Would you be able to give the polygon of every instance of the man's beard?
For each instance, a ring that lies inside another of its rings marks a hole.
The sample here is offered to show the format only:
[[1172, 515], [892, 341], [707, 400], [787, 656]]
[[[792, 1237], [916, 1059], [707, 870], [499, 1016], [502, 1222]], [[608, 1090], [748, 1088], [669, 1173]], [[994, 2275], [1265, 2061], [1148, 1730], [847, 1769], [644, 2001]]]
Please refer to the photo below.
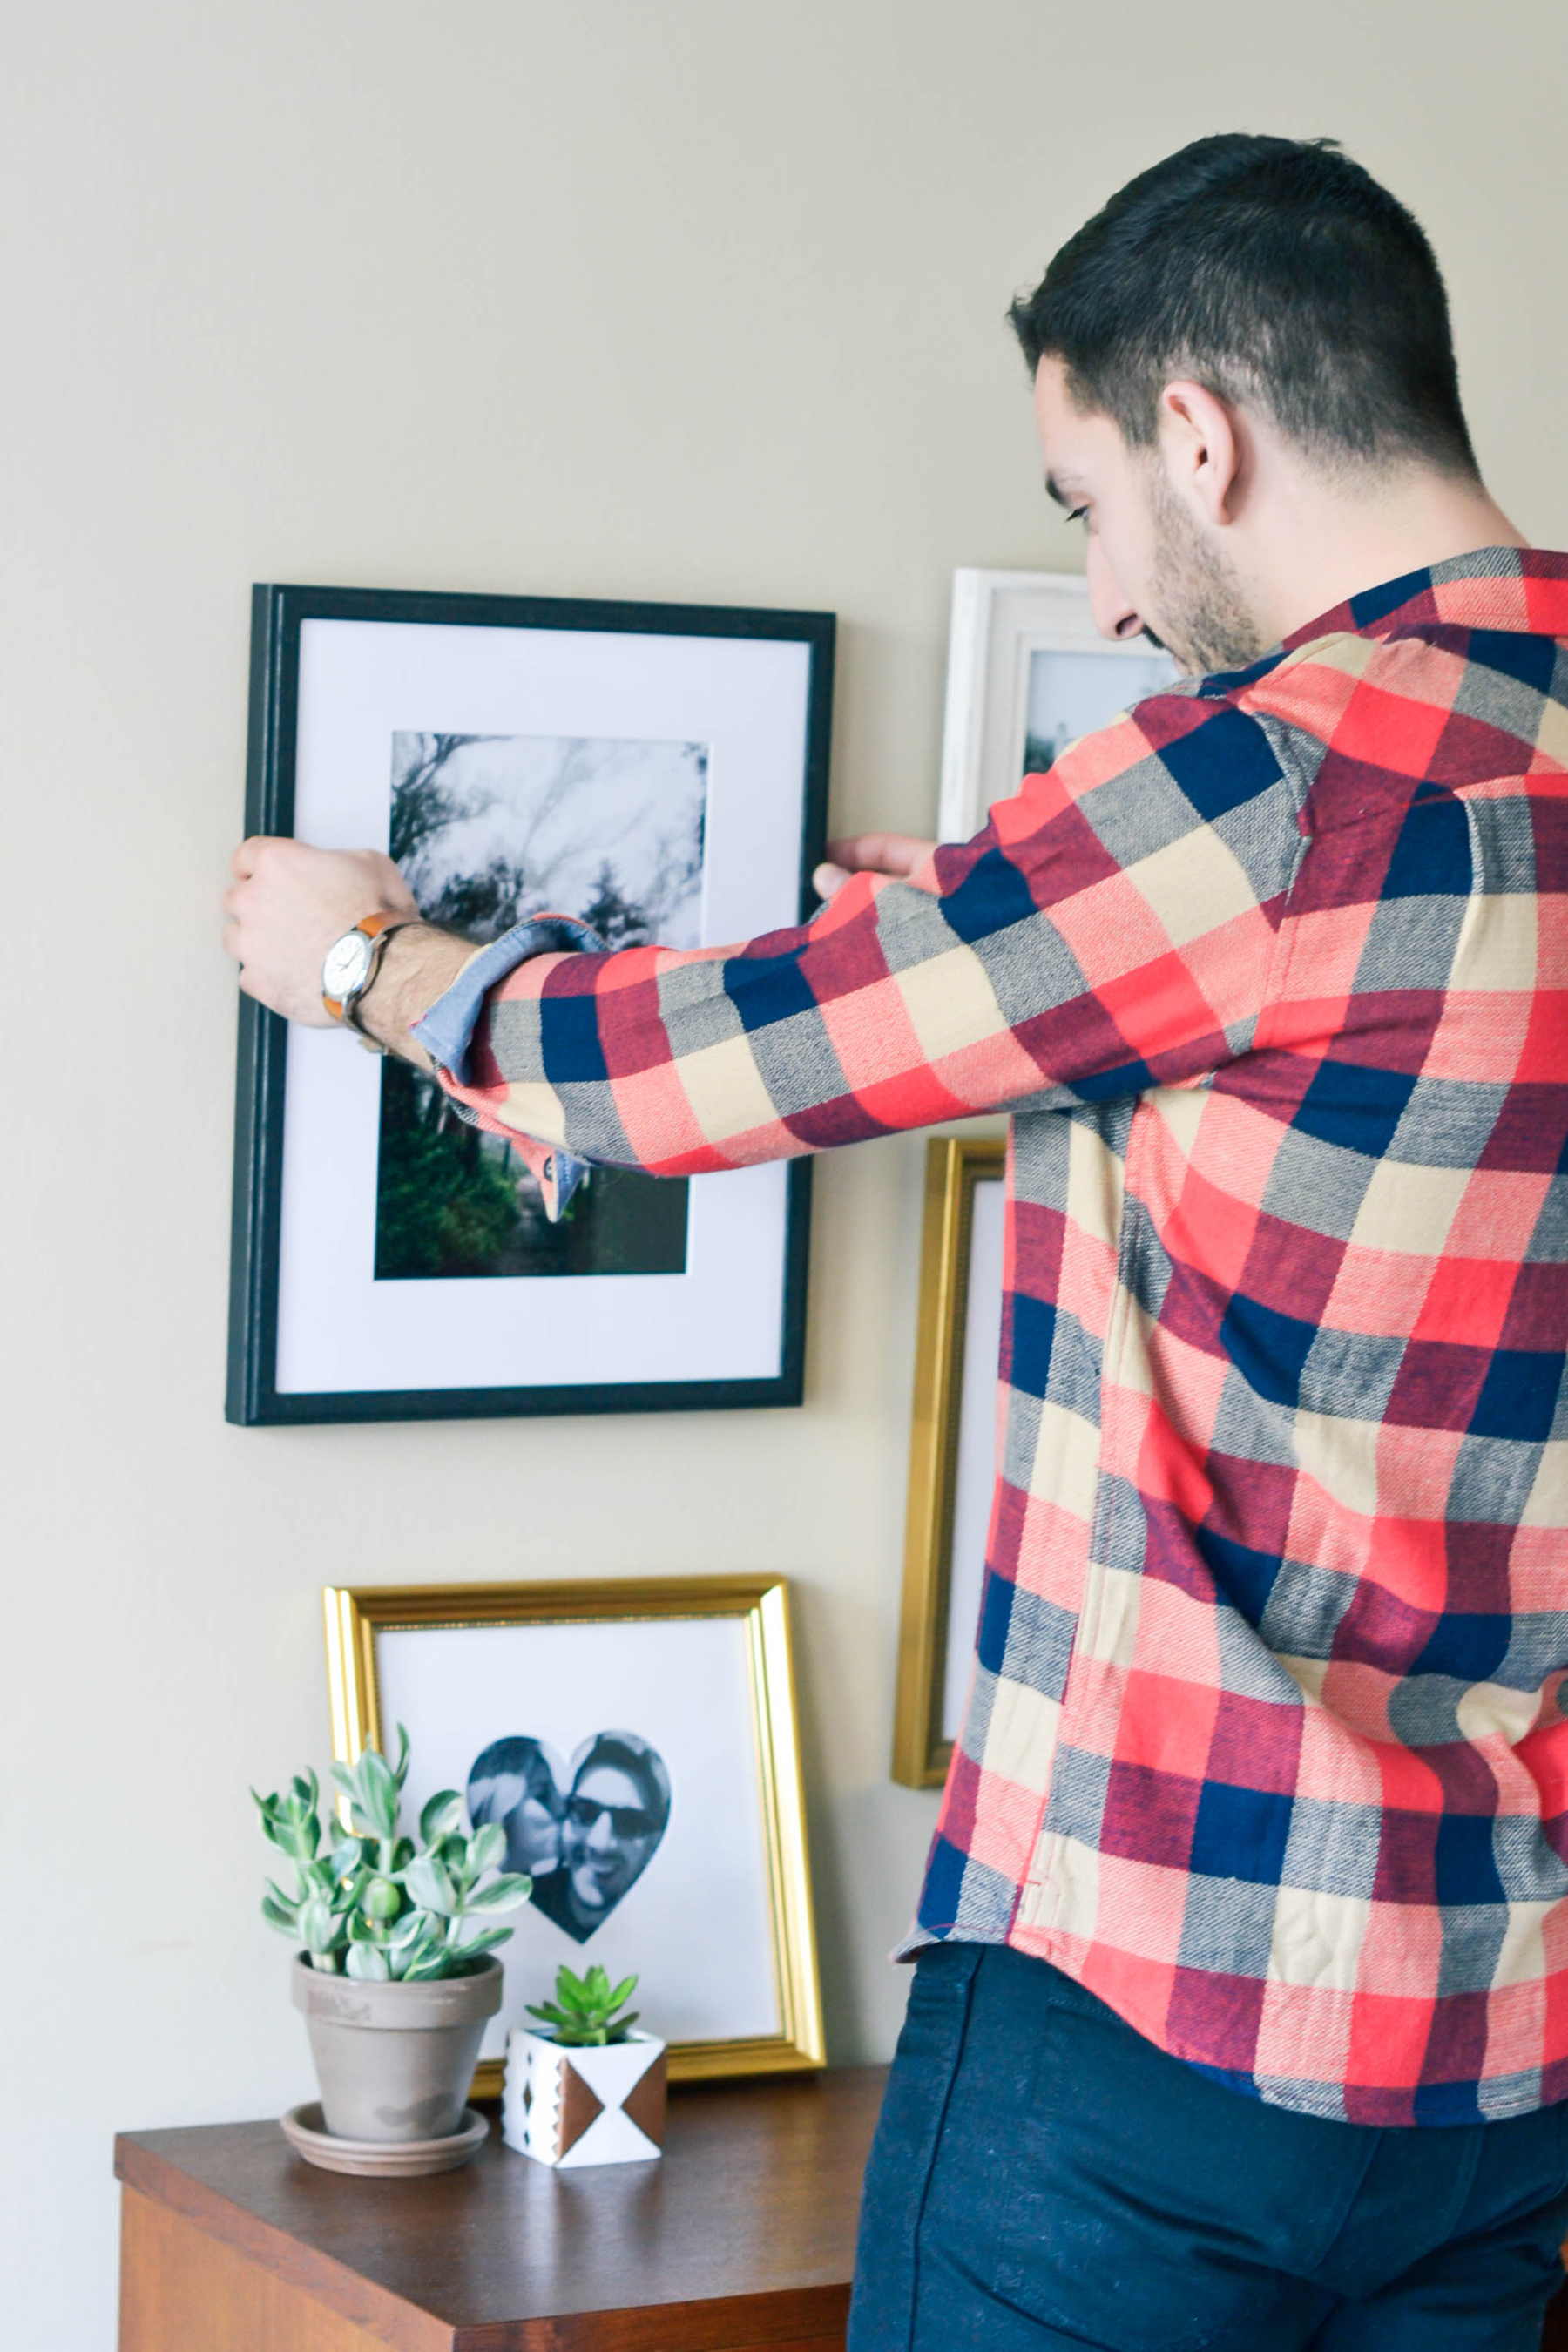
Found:
[[1150, 597], [1159, 624], [1159, 638], [1184, 671], [1199, 675], [1247, 667], [1272, 641], [1251, 607], [1240, 578], [1205, 539], [1156, 465], [1150, 469], [1150, 499], [1155, 547]]

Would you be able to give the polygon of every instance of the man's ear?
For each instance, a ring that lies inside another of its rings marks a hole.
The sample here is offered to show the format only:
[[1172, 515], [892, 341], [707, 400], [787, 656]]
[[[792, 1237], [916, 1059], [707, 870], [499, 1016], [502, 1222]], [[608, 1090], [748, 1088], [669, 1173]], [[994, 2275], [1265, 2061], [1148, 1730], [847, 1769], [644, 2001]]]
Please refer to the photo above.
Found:
[[1246, 459], [1245, 436], [1235, 412], [1209, 389], [1192, 380], [1168, 382], [1160, 394], [1158, 433], [1162, 457], [1173, 488], [1199, 510], [1210, 524], [1220, 529], [1236, 520]]

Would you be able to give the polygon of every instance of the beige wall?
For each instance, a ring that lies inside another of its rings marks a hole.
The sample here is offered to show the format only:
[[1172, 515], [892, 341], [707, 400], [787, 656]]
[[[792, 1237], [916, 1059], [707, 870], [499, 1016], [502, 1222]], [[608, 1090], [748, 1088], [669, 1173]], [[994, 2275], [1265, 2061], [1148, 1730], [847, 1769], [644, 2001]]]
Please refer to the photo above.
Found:
[[826, 605], [844, 624], [834, 767], [837, 818], [923, 827], [932, 819], [948, 577], [954, 563], [1072, 565], [1077, 551], [1043, 509], [1020, 368], [998, 321], [1005, 299], [1114, 184], [1192, 134], [1230, 125], [1339, 134], [1425, 215], [1451, 273], [1471, 415], [1496, 489], [1536, 537], [1568, 541], [1560, 158], [1567, 18], [1552, 2], [1064, 6], [1056, 0], [268, 0], [59, 1], [9, 15], [4, 49], [4, 629], [9, 1085], [5, 1215], [4, 2073], [7, 2341], [99, 2352], [112, 2341], [112, 2128], [276, 2113], [309, 2087], [282, 1947], [255, 1914], [262, 1853], [246, 1794], [328, 1743], [316, 1591], [323, 1580], [759, 1568], [795, 1578], [826, 1990], [837, 2057], [888, 2052], [903, 1987], [882, 1958], [910, 1904], [935, 1803], [887, 1781], [921, 1150], [912, 1139], [857, 1150], [819, 1171], [805, 1409], [769, 1414], [237, 1432], [221, 1417], [235, 1014], [213, 902], [241, 813], [248, 583], [270, 579]]

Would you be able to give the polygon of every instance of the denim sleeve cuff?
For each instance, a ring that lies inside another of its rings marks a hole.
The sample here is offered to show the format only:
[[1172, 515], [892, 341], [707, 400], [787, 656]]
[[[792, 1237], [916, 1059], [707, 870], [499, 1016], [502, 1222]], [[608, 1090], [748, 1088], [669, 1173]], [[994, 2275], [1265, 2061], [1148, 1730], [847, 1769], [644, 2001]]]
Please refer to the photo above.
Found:
[[[410, 1032], [459, 1086], [468, 1083], [472, 1036], [488, 992], [522, 962], [540, 954], [555, 951], [605, 952], [605, 942], [588, 926], [574, 918], [544, 914], [519, 924], [470, 958], [450, 987]], [[587, 1171], [585, 1164], [557, 1147], [538, 1171], [547, 1215], [552, 1223], [558, 1222]], [[472, 1117], [458, 1104], [459, 1115]]]
[[471, 957], [449, 989], [429, 1009], [410, 1033], [460, 1085], [468, 1083], [468, 1061], [473, 1034], [487, 993], [525, 961], [541, 954], [556, 951], [605, 952], [605, 942], [591, 928], [574, 918], [544, 914], [521, 922]]

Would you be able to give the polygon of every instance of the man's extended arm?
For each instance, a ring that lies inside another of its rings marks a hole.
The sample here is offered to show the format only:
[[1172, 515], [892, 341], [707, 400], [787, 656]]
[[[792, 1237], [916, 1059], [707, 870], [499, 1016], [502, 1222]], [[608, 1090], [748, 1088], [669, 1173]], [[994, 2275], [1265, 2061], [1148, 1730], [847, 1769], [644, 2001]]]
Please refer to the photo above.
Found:
[[[417, 908], [397, 866], [382, 853], [324, 851], [286, 837], [252, 836], [241, 845], [232, 862], [235, 880], [224, 896], [225, 945], [239, 964], [241, 989], [285, 1017], [308, 1025], [332, 1025], [321, 994], [321, 969], [327, 948], [368, 913], [395, 913], [405, 924], [387, 943], [373, 986], [360, 1003], [363, 1024], [384, 1046], [426, 1067], [432, 1059], [410, 1032], [450, 987], [476, 950], [470, 942], [417, 919]], [[882, 833], [836, 840], [813, 878], [825, 900], [858, 871], [906, 877], [927, 858], [935, 845], [909, 835]]]
[[[1294, 787], [1283, 777], [1263, 728], [1227, 698], [1168, 694], [1079, 745], [1006, 803], [973, 843], [938, 850], [909, 880], [858, 872], [811, 923], [729, 949], [532, 955], [490, 990], [475, 1030], [468, 1083], [459, 1083], [444, 1051], [442, 1083], [484, 1126], [585, 1159], [675, 1175], [708, 1171], [1047, 1098], [1086, 1099], [1192, 1079], [1246, 1049], [1265, 997], [1283, 899], [1301, 848]], [[419, 1001], [476, 952], [437, 933], [397, 935], [363, 1015], [379, 1034], [405, 1050]], [[263, 923], [251, 961], [252, 893], [285, 889], [284, 844], [252, 845], [252, 873], [230, 894], [247, 986], [288, 1013]], [[331, 887], [362, 885], [377, 861], [338, 861]], [[367, 909], [342, 894], [332, 914], [346, 928]], [[313, 919], [324, 939], [327, 879]]]

